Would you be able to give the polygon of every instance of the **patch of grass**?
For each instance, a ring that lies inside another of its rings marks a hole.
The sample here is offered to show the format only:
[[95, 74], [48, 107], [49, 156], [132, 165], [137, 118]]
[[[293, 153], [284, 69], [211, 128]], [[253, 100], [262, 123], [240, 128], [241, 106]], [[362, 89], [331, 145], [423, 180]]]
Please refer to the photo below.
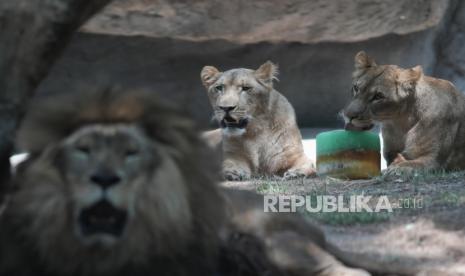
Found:
[[286, 186], [279, 182], [265, 181], [267, 182], [260, 183], [256, 189], [257, 192], [261, 194], [279, 194], [286, 193]]
[[446, 192], [441, 193], [434, 198], [432, 203], [436, 205], [455, 206], [459, 206], [463, 204], [465, 204], [465, 192], [463, 193], [458, 193], [454, 192], [454, 193], [448, 191]]
[[372, 212], [368, 212], [350, 212], [346, 213], [336, 212], [324, 213], [320, 212], [316, 213], [305, 212], [305, 215], [311, 218], [326, 224], [333, 225], [345, 225], [343, 226], [362, 224], [369, 224], [382, 222], [387, 221], [391, 218], [391, 213], [383, 212], [376, 213]]
[[[343, 196], [345, 201], [353, 196], [361, 195], [373, 197], [369, 204], [373, 211], [380, 196], [387, 196], [395, 212], [389, 213], [382, 212], [378, 213], [362, 211], [363, 212], [331, 212], [321, 213], [309, 212], [304, 208], [300, 210], [305, 216], [325, 224], [347, 226], [362, 224], [374, 224], [396, 219], [397, 217], [412, 216], [420, 216], [434, 212], [460, 208], [465, 208], [465, 171], [446, 172], [442, 171], [420, 171], [405, 178], [385, 179], [381, 176], [367, 181], [348, 181], [327, 177], [312, 179], [281, 180], [270, 178], [257, 179], [253, 182], [257, 192], [261, 194], [290, 195], [300, 195], [309, 196], [314, 209], [315, 197], [324, 195]], [[343, 206], [349, 206], [345, 202]]]
[[375, 178], [379, 182], [399, 181], [400, 182], [410, 182], [414, 184], [418, 184], [422, 182], [427, 182], [432, 180], [443, 179], [447, 180], [450, 179], [454, 179], [461, 178], [465, 177], [465, 171], [446, 171], [442, 169], [434, 170], [426, 170], [418, 169], [411, 171], [406, 171], [400, 170], [394, 175], [387, 175], [383, 174]]

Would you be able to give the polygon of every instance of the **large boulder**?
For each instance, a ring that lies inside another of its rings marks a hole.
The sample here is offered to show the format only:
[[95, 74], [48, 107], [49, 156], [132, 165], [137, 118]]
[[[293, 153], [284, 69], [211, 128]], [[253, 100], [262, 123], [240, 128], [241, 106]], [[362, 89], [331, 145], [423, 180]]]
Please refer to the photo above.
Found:
[[261, 42], [288, 42], [315, 43], [327, 41], [346, 42], [360, 41], [392, 33], [402, 35], [424, 30], [435, 26], [440, 22], [448, 4], [448, 0], [349, 0], [339, 1], [317, 0], [310, 1], [296, 0], [289, 1], [275, 0], [240, 0], [234, 1], [212, 0], [178, 0], [174, 1], [158, 0], [116, 0], [100, 14], [83, 27], [83, 31], [105, 34], [141, 35], [151, 37], [166, 37], [194, 41], [225, 40], [235, 43], [246, 44]]
[[210, 123], [211, 109], [199, 78], [201, 68], [205, 65], [214, 65], [224, 70], [237, 67], [256, 68], [268, 59], [280, 65], [280, 82], [276, 84], [277, 89], [285, 95], [295, 107], [301, 126], [334, 126], [340, 124], [337, 114], [343, 107], [349, 96], [354, 54], [360, 50], [365, 50], [381, 63], [399, 64], [405, 66], [423, 65], [428, 73], [434, 72], [436, 62], [436, 41], [438, 30], [442, 30], [452, 6], [448, 0], [389, 0], [367, 1], [358, 0], [334, 1], [317, 0], [313, 1], [295, 0], [291, 1], [269, 0], [241, 1], [201, 0], [192, 1], [184, 0], [169, 1], [157, 0], [116, 0], [101, 13], [86, 24], [75, 38], [63, 57], [38, 93], [62, 93], [68, 86], [103, 78], [108, 82], [129, 87], [146, 87], [176, 102], [191, 113], [204, 127]]

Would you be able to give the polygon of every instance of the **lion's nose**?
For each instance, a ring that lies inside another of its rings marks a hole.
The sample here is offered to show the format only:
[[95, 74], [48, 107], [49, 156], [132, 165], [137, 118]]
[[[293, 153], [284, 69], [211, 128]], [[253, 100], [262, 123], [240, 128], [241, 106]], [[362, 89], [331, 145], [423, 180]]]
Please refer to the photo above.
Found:
[[120, 177], [114, 173], [106, 171], [98, 171], [91, 175], [90, 180], [95, 184], [105, 189], [117, 184], [121, 181]]
[[226, 112], [229, 112], [235, 109], [237, 107], [235, 106], [219, 106], [219, 108]]

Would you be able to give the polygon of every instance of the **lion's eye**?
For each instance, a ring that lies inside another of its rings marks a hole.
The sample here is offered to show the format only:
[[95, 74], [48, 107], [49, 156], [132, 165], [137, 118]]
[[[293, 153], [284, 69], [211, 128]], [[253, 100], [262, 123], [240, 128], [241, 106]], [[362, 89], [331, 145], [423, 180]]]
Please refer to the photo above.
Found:
[[135, 144], [131, 144], [127, 146], [124, 152], [125, 156], [127, 157], [131, 157], [135, 156], [139, 154], [139, 149], [137, 145]]
[[87, 155], [90, 154], [91, 149], [89, 145], [83, 144], [79, 144], [77, 145], [76, 145], [75, 149], [79, 152]]
[[248, 92], [249, 91], [253, 88], [249, 86], [242, 86], [242, 91]]
[[89, 154], [90, 153], [90, 149], [89, 147], [81, 146], [77, 148], [77, 150], [83, 153]]
[[218, 92], [222, 92], [224, 88], [224, 86], [222, 85], [217, 85], [215, 88], [216, 91]]
[[140, 152], [136, 149], [127, 149], [125, 152], [126, 157], [131, 157], [136, 155]]
[[385, 99], [384, 93], [383, 95], [381, 92], [377, 92], [377, 94], [376, 92], [372, 99], [372, 101], [376, 101], [380, 100]]
[[89, 158], [91, 154], [91, 148], [88, 146], [81, 145], [77, 145], [75, 148], [75, 151], [78, 155], [79, 156], [83, 158]]

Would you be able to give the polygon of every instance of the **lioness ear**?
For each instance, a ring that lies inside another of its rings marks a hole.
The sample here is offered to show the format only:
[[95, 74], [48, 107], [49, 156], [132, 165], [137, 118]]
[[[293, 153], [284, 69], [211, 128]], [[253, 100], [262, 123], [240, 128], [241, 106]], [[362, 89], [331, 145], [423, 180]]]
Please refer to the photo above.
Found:
[[359, 70], [363, 70], [370, 67], [374, 67], [377, 66], [373, 58], [369, 57], [364, 51], [361, 51], [356, 54], [354, 59], [355, 65], [355, 69]]
[[258, 68], [254, 73], [257, 78], [262, 81], [266, 84], [270, 86], [272, 86], [273, 80], [277, 80], [278, 70], [278, 66], [274, 64], [270, 61], [267, 61]]
[[405, 90], [409, 90], [410, 91], [414, 89], [417, 83], [423, 75], [423, 71], [422, 67], [419, 65], [412, 68], [403, 70], [399, 73], [398, 77], [398, 81], [402, 86]]
[[201, 74], [200, 74], [203, 85], [207, 88], [209, 88], [218, 78], [220, 74], [220, 71], [216, 68], [212, 66], [204, 66], [202, 70], [201, 69]]

